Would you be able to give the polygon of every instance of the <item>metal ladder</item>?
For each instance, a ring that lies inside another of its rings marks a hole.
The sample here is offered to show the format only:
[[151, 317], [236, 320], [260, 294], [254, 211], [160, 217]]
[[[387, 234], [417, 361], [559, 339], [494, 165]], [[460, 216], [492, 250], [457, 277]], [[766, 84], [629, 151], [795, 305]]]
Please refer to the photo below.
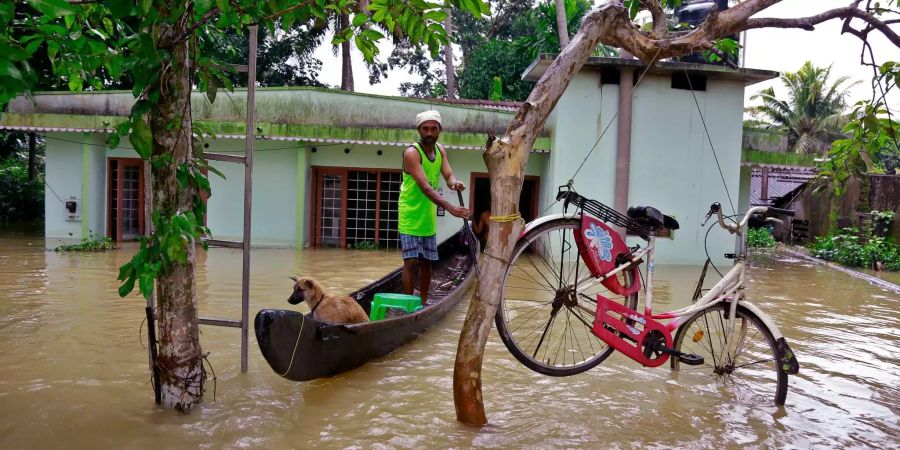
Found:
[[209, 246], [233, 248], [238, 248], [242, 250], [242, 284], [241, 297], [242, 303], [241, 320], [235, 320], [207, 318], [199, 317], [199, 323], [205, 325], [241, 328], [241, 372], [246, 373], [248, 369], [249, 290], [251, 223], [253, 151], [254, 147], [255, 113], [255, 87], [257, 70], [258, 26], [254, 25], [249, 27], [249, 61], [247, 66], [241, 65], [234, 66], [237, 72], [248, 72], [246, 133], [245, 156], [239, 156], [227, 154], [207, 152], [204, 157], [208, 160], [237, 163], [244, 165], [244, 197], [243, 220], [243, 234], [242, 241], [233, 241], [213, 239], [206, 240]]

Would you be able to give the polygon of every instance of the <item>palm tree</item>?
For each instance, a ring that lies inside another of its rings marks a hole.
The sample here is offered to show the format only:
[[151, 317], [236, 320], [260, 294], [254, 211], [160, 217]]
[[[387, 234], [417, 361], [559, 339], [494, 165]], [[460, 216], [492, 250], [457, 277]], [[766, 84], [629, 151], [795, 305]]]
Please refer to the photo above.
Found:
[[797, 72], [789, 72], [782, 75], [780, 79], [788, 90], [788, 98], [784, 100], [778, 98], [771, 87], [763, 90], [751, 97], [751, 100], [760, 99], [763, 105], [747, 108], [751, 114], [768, 122], [770, 127], [788, 131], [788, 141], [793, 152], [800, 153], [825, 153], [833, 141], [843, 137], [842, 130], [851, 118], [846, 114], [848, 89], [859, 82], [848, 83], [849, 77], [841, 77], [831, 83], [829, 79], [832, 66], [821, 68], [813, 66], [808, 60]]

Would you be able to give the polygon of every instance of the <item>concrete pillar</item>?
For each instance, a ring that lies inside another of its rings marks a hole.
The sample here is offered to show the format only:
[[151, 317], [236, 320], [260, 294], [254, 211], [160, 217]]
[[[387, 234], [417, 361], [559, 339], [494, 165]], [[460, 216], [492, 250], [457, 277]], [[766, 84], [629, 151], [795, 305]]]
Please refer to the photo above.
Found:
[[632, 127], [633, 81], [634, 70], [622, 68], [620, 73], [619, 90], [619, 112], [617, 126], [617, 138], [614, 207], [618, 211], [623, 212], [627, 211], [630, 180], [631, 140]]
[[308, 165], [307, 150], [301, 142], [297, 152], [296, 183], [296, 221], [295, 244], [295, 249], [303, 249], [305, 242], [305, 211], [308, 205], [307, 200], [308, 196], [307, 187], [307, 171]]

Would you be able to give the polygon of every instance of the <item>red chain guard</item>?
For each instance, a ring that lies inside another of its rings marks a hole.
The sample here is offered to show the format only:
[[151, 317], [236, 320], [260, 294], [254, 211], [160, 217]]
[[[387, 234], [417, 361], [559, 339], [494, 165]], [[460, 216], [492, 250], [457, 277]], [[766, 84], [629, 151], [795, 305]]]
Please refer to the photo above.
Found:
[[[643, 354], [643, 343], [648, 334], [652, 331], [657, 330], [664, 336], [666, 347], [671, 348], [673, 342], [671, 334], [663, 324], [602, 296], [597, 294], [597, 309], [593, 329], [594, 334], [612, 347], [645, 366], [652, 367], [660, 366], [668, 360], [669, 355], [664, 353], [654, 358], [649, 358]], [[626, 324], [623, 320], [632, 320], [632, 325]], [[624, 336], [610, 330], [607, 326], [619, 332]]]
[[[618, 256], [628, 254], [630, 250], [619, 233], [603, 222], [585, 214], [582, 218], [581, 227], [579, 233], [575, 240], [580, 254], [585, 264], [595, 277], [599, 277], [616, 269]], [[638, 268], [634, 267], [631, 274], [633, 282], [630, 288], [624, 287], [619, 281], [618, 277], [611, 277], [601, 282], [605, 287], [617, 295], [626, 296], [636, 293], [641, 289], [640, 276]]]

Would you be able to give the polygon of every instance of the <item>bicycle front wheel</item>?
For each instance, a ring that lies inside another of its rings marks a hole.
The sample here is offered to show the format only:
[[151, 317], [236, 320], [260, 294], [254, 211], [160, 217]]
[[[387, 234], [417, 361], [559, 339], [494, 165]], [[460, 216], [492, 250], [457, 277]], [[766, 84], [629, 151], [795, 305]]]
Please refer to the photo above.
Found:
[[[566, 376], [581, 373], [597, 365], [610, 355], [613, 350], [593, 334], [592, 327], [597, 306], [596, 295], [600, 294], [634, 309], [637, 301], [636, 293], [625, 297], [610, 292], [592, 276], [578, 253], [576, 241], [580, 227], [580, 220], [562, 218], [545, 223], [531, 230], [518, 240], [502, 282], [501, 301], [495, 317], [496, 325], [502, 341], [517, 360], [536, 372], [553, 376]], [[630, 271], [620, 276], [620, 284], [627, 288], [634, 284]]]
[[682, 352], [695, 354], [704, 357], [704, 364], [696, 366], [687, 365], [674, 358], [670, 359], [672, 368], [687, 373], [707, 374], [713, 383], [728, 390], [741, 401], [774, 401], [776, 405], [783, 405], [787, 394], [788, 375], [779, 367], [775, 340], [772, 333], [762, 320], [749, 310], [738, 304], [730, 333], [727, 319], [731, 306], [729, 302], [721, 302], [698, 312], [679, 328], [674, 339], [675, 349]]

